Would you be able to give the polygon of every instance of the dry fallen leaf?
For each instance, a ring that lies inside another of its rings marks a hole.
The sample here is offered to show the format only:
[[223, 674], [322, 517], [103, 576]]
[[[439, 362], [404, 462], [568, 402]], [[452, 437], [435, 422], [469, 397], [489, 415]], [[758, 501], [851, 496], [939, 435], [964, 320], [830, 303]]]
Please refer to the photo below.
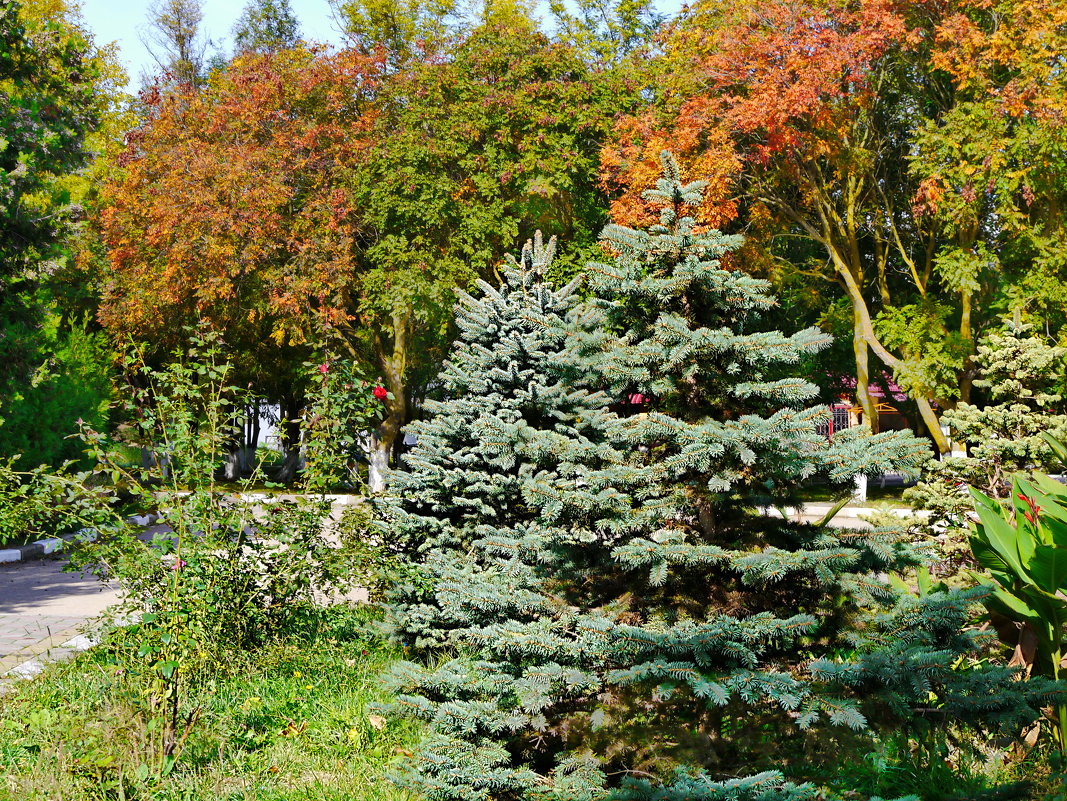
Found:
[[307, 727], [307, 721], [302, 721], [298, 724], [291, 720], [289, 720], [287, 726], [279, 732], [279, 736], [284, 737], [294, 737], [299, 735], [305, 731]]
[[368, 721], [375, 730], [382, 730], [386, 724], [386, 720], [378, 715], [372, 714], [368, 716]]

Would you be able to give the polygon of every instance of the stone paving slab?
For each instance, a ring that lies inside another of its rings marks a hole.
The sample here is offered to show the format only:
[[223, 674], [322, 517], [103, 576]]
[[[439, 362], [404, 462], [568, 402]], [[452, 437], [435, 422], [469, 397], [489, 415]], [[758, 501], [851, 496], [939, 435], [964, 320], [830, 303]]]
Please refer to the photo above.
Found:
[[42, 669], [44, 662], [64, 658], [89, 646], [89, 640], [84, 636], [86, 625], [119, 599], [117, 590], [93, 576], [62, 572], [63, 560], [54, 557], [36, 561], [0, 566], [0, 675], [32, 675]]

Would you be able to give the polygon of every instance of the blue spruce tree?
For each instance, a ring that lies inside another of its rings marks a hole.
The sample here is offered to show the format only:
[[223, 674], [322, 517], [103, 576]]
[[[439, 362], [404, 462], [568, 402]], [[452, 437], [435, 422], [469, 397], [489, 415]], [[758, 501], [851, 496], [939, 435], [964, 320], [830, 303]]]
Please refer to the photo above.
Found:
[[806, 407], [817, 389], [789, 372], [828, 342], [816, 329], [787, 335], [767, 329], [775, 305], [765, 282], [722, 268], [719, 258], [739, 245], [735, 238], [697, 231], [686, 210], [699, 202], [702, 183], [682, 184], [674, 160], [664, 155], [665, 176], [648, 196], [662, 205], [661, 224], [644, 232], [610, 225], [602, 236], [615, 261], [587, 267], [587, 301], [576, 302], [573, 286], [556, 293], [539, 281], [551, 250], [531, 245], [505, 272], [503, 289], [482, 285], [482, 298], [463, 297], [459, 314], [460, 339], [441, 378], [446, 400], [432, 405], [383, 516], [396, 535], [421, 547], [420, 579], [396, 589], [391, 617], [396, 631], [418, 658], [397, 667], [397, 709], [428, 722], [432, 732], [401, 778], [431, 799], [567, 800], [815, 799], [818, 792], [799, 766], [784, 770], [784, 742], [830, 758], [841, 742], [873, 727], [908, 726], [919, 720], [1011, 724], [1037, 715], [1034, 707], [1050, 699], [1048, 686], [1016, 683], [1010, 670], [980, 665], [958, 670], [981, 645], [964, 626], [981, 590], [902, 595], [887, 577], [922, 562], [923, 554], [891, 530], [840, 531], [762, 515], [759, 507], [790, 502], [801, 484], [818, 477], [844, 489], [860, 474], [917, 466], [926, 447], [906, 433], [848, 432], [827, 440], [815, 432], [824, 409]]

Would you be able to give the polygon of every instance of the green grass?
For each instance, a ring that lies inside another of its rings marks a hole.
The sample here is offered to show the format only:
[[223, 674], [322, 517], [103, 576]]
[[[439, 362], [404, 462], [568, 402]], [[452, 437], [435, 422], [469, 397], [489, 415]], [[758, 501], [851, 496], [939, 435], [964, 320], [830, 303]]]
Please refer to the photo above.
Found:
[[[851, 502], [847, 505], [882, 509], [906, 508], [910, 506], [903, 500], [903, 488], [897, 487], [882, 488], [868, 484], [867, 501], [861, 503], [857, 501]], [[840, 490], [824, 486], [814, 486], [803, 489], [800, 494], [803, 501], [807, 503], [833, 503], [841, 499]]]
[[372, 613], [365, 609], [333, 611], [315, 634], [291, 639], [231, 663], [226, 675], [198, 687], [199, 717], [173, 770], [160, 779], [157, 768], [145, 765], [145, 741], [152, 734], [135, 708], [134, 688], [101, 647], [68, 664], [51, 666], [39, 679], [19, 684], [0, 701], [0, 798], [20, 801], [122, 799], [129, 801], [293, 801], [402, 801], [413, 797], [395, 788], [386, 777], [391, 762], [414, 745], [420, 732], [410, 723], [377, 717], [371, 705], [387, 699], [379, 677], [398, 655], [374, 633]]
[[[372, 607], [331, 609], [307, 632], [231, 662], [225, 674], [198, 687], [199, 718], [173, 771], [162, 777], [143, 763], [150, 732], [137, 712], [136, 685], [123, 675], [106, 647], [100, 647], [67, 664], [54, 665], [34, 681], [18, 683], [0, 701], [0, 800], [12, 801], [416, 801], [416, 797], [398, 789], [386, 778], [394, 761], [414, 748], [422, 732], [410, 722], [377, 716], [374, 704], [387, 700], [380, 677], [400, 655], [377, 635]], [[791, 765], [790, 774], [828, 787], [827, 800], [842, 801], [877, 794], [886, 799], [916, 792], [923, 801], [1005, 801], [1017, 799], [1067, 801], [1063, 776], [1051, 772], [1048, 743], [1018, 763], [1006, 753], [990, 762], [983, 753], [948, 748], [942, 737], [920, 750], [914, 740], [896, 736], [885, 740], [846, 733], [816, 749], [834, 756], [817, 769], [799, 743], [777, 743], [775, 759]], [[1030, 781], [1028, 790], [1012, 783], [1021, 779]]]

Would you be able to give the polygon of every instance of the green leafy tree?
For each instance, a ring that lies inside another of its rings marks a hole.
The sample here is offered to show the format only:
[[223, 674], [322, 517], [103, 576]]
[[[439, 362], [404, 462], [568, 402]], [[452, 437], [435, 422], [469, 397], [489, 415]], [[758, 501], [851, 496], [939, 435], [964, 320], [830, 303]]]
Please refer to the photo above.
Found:
[[[818, 390], [791, 373], [803, 355], [825, 347], [828, 337], [812, 329], [786, 336], [767, 325], [775, 305], [765, 283], [719, 263], [739, 242], [716, 231], [697, 233], [688, 212], [700, 202], [701, 182], [682, 185], [674, 160], [664, 156], [665, 176], [646, 197], [661, 208], [661, 223], [644, 231], [608, 225], [602, 236], [615, 261], [587, 266], [589, 301], [579, 305], [537, 281], [547, 257], [530, 248], [499, 290], [484, 284], [482, 299], [462, 298], [459, 341], [441, 378], [448, 400], [431, 405], [386, 513], [386, 525], [423, 547], [423, 580], [401, 586], [392, 609], [396, 633], [427, 660], [399, 666], [397, 708], [430, 723], [432, 733], [406, 773], [406, 781], [434, 799], [816, 799], [820, 793], [782, 744], [799, 738], [815, 761], [834, 762], [841, 732], [919, 726], [936, 697], [939, 721], [1015, 722], [1036, 717], [1036, 705], [1053, 696], [1047, 685], [1018, 684], [1013, 671], [968, 660], [979, 653], [979, 635], [962, 629], [982, 590], [901, 595], [879, 575], [919, 565], [922, 556], [896, 530], [836, 531], [760, 515], [757, 506], [791, 499], [800, 484], [816, 475], [844, 488], [860, 473], [915, 466], [926, 447], [908, 434], [853, 431], [828, 441], [815, 432], [823, 410], [805, 405]], [[616, 413], [624, 397], [634, 413]]]
[[30, 2], [4, 4], [0, 9], [0, 319], [0, 418], [8, 419], [0, 438], [9, 453], [23, 453], [25, 461], [59, 463], [80, 453], [74, 443], [63, 438], [75, 431], [78, 417], [100, 422], [100, 404], [107, 401], [109, 360], [82, 321], [91, 311], [86, 277], [77, 270], [72, 251], [93, 196], [98, 154], [105, 150], [124, 117], [117, 101], [118, 90], [125, 79], [115, 62], [113, 48], [97, 48], [75, 11], [64, 3]]
[[147, 25], [141, 35], [142, 42], [154, 60], [160, 73], [153, 81], [152, 76], [142, 75], [142, 83], [149, 84], [161, 82], [196, 88], [202, 84], [206, 76], [205, 57], [210, 44], [201, 27], [203, 19], [203, 0], [154, 0], [148, 9]]
[[346, 33], [362, 48], [371, 49], [381, 45], [388, 53], [390, 62], [395, 68], [407, 64], [421, 53], [436, 53], [458, 31], [461, 13], [459, 5], [455, 0], [404, 0], [400, 3], [389, 0], [346, 0], [335, 5]]
[[299, 22], [292, 10], [289, 0], [251, 0], [245, 7], [233, 30], [235, 47], [238, 52], [249, 50], [257, 52], [271, 52], [296, 46], [300, 39], [300, 27]]
[[35, 332], [42, 340], [39, 345], [48, 350], [31, 380], [11, 393], [4, 408], [0, 436], [0, 454], [19, 455], [23, 466], [42, 464], [58, 466], [67, 461], [83, 461], [83, 444], [74, 435], [80, 422], [102, 430], [106, 427], [113, 389], [113, 352], [103, 332], [90, 330], [85, 322], [66, 331], [61, 330], [59, 317], [52, 313]]
[[650, 0], [580, 0], [574, 3], [551, 0], [550, 8], [557, 27], [556, 35], [560, 40], [572, 42], [592, 60], [604, 64], [616, 63], [653, 40], [654, 35], [667, 18]]
[[5, 3], [0, 10], [0, 144], [0, 256], [6, 281], [5, 295], [12, 291], [11, 283], [30, 278], [26, 273], [35, 263], [52, 255], [51, 248], [78, 213], [62, 190], [61, 177], [84, 166], [91, 159], [86, 139], [101, 114], [101, 103], [95, 92], [102, 67], [88, 34], [69, 19], [44, 17], [18, 3]]
[[354, 294], [358, 298], [354, 318], [346, 331], [355, 359], [375, 365], [390, 392], [386, 417], [376, 433], [372, 459], [371, 489], [379, 491], [400, 429], [438, 369], [450, 339], [453, 290], [489, 276], [513, 242], [530, 237], [537, 228], [570, 242], [552, 269], [562, 274], [572, 273], [595, 246], [596, 232], [603, 223], [604, 198], [596, 182], [599, 149], [615, 109], [633, 99], [633, 92], [616, 91], [571, 48], [526, 28], [486, 23], [452, 45], [439, 57], [416, 60], [384, 81], [376, 100], [377, 115], [364, 161], [352, 173], [352, 187], [366, 235], [359, 239], [360, 275]]

